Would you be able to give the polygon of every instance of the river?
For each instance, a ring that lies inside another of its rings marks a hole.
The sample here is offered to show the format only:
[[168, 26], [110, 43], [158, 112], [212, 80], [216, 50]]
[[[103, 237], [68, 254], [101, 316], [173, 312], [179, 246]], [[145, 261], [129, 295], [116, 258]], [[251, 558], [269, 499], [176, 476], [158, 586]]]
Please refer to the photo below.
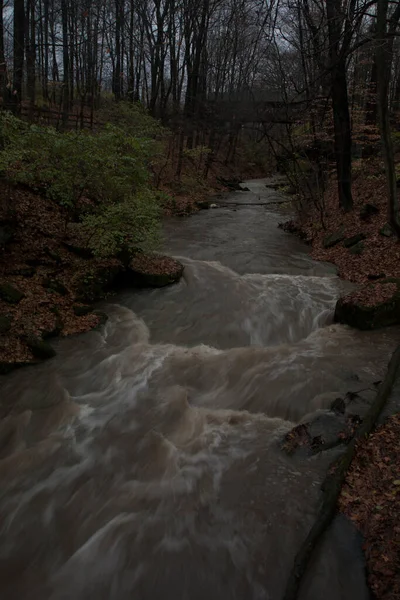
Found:
[[[373, 386], [382, 376], [391, 353], [400, 339], [399, 330], [360, 332], [332, 323], [335, 300], [352, 285], [338, 280], [332, 266], [312, 261], [305, 244], [276, 226], [290, 214], [281, 197], [261, 180], [246, 182], [250, 190], [228, 194], [221, 206], [184, 219], [170, 219], [165, 225], [165, 250], [185, 263], [184, 277], [178, 284], [164, 289], [122, 292], [105, 305], [110, 318], [103, 329], [56, 342], [57, 357], [46, 364], [16, 372], [0, 380], [1, 403], [14, 406], [14, 412], [0, 422], [0, 597], [6, 600], [155, 600], [159, 598], [179, 600], [280, 600], [294, 556], [313, 521], [320, 496], [320, 484], [335, 451], [300, 459], [286, 456], [279, 447], [284, 434], [314, 411], [328, 409], [333, 399], [349, 391]], [[362, 600], [368, 597], [357, 537], [347, 522], [338, 518], [323, 543], [302, 588], [301, 600]]]

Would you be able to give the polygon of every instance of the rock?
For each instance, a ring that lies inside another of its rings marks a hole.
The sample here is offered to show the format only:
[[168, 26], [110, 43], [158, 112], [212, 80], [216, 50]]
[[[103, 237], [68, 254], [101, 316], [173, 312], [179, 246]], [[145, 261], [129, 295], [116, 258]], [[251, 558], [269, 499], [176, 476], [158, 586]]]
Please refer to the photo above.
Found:
[[12, 324], [12, 319], [10, 316], [6, 315], [1, 315], [0, 318], [0, 335], [3, 334], [7, 333], [11, 328]]
[[102, 328], [105, 325], [109, 318], [107, 314], [101, 311], [97, 311], [97, 310], [92, 313], [99, 317], [99, 322], [94, 329], [94, 330], [98, 330]]
[[250, 192], [250, 189], [247, 187], [241, 187], [240, 190], [246, 192]]
[[196, 205], [199, 209], [209, 209], [211, 203], [208, 201], [198, 201], [197, 200]]
[[[335, 322], [342, 323], [361, 330], [369, 330], [376, 329], [392, 325], [400, 324], [400, 279], [389, 278], [383, 281], [380, 281], [378, 285], [390, 283], [395, 283], [397, 288], [392, 297], [374, 306], [364, 306], [361, 301], [355, 301], [351, 298], [345, 296], [339, 299], [336, 305], [334, 318]], [[372, 282], [369, 286], [375, 286]]]
[[381, 228], [379, 232], [380, 234], [381, 235], [385, 237], [389, 237], [393, 236], [393, 231], [391, 226], [387, 223]]
[[324, 240], [323, 241], [323, 247], [327, 249], [333, 247], [344, 240], [345, 238], [345, 233], [343, 225], [341, 228], [334, 232], [325, 236]]
[[212, 203], [211, 205], [210, 203], [210, 208], [213, 209], [218, 208], [218, 205], [214, 203]]
[[45, 279], [42, 284], [44, 288], [50, 291], [51, 292], [57, 293], [64, 296], [68, 295], [68, 290], [63, 284], [63, 283], [58, 280], [54, 279]]
[[346, 404], [344, 400], [342, 398], [338, 397], [332, 402], [331, 407], [331, 411], [335, 413], [336, 414], [344, 414], [346, 409]]
[[346, 418], [341, 414], [336, 412], [335, 414], [329, 413], [322, 413], [315, 417], [308, 425], [308, 431], [311, 438], [314, 451], [319, 451], [328, 447], [334, 447], [342, 442], [340, 435], [346, 428]]
[[84, 316], [92, 312], [93, 312], [93, 306], [91, 305], [74, 305], [73, 307], [73, 311], [76, 316]]
[[351, 237], [345, 239], [343, 243], [344, 247], [348, 248], [355, 245], [360, 242], [366, 239], [366, 235], [363, 233], [359, 233]]
[[361, 241], [356, 244], [350, 247], [349, 250], [350, 253], [356, 255], [361, 255], [365, 248], [364, 242]]
[[35, 358], [44, 360], [52, 358], [56, 355], [56, 353], [52, 346], [47, 342], [36, 336], [30, 336], [26, 342], [28, 347], [31, 351]]
[[370, 281], [374, 281], [385, 278], [387, 276], [383, 273], [379, 273], [381, 274], [368, 274], [367, 276]]
[[32, 364], [33, 363], [23, 362], [12, 362], [0, 361], [0, 376], [5, 375], [7, 375], [16, 369]]
[[0, 298], [6, 302], [13, 304], [18, 304], [26, 295], [8, 283], [3, 283], [5, 284], [0, 284]]
[[366, 203], [362, 208], [360, 212], [360, 219], [366, 221], [367, 221], [373, 216], [379, 213], [379, 210], [377, 206], [373, 204], [369, 203]]
[[217, 177], [217, 181], [223, 186], [228, 188], [233, 191], [239, 191], [243, 188], [240, 187], [241, 181], [241, 180], [236, 178], [230, 179], [226, 179], [219, 177]]
[[[153, 257], [147, 262], [141, 263], [139, 256], [137, 261], [132, 261], [130, 266], [118, 279], [118, 283], [123, 286], [146, 287], [163, 287], [170, 285], [179, 281], [183, 275], [184, 267], [180, 262], [170, 257]], [[165, 272], [161, 272], [157, 263], [158, 260], [166, 260]], [[154, 259], [154, 265], [151, 264]]]

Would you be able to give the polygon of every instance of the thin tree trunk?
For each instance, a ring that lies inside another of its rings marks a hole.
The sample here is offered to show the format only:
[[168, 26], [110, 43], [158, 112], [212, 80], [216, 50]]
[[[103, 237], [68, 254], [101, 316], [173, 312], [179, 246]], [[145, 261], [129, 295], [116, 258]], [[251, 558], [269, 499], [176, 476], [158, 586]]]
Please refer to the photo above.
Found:
[[391, 73], [391, 68], [393, 56], [393, 46], [394, 36], [400, 17], [400, 4], [398, 4], [389, 22], [389, 30], [387, 32], [388, 0], [378, 0], [377, 11], [377, 43], [376, 58], [378, 77], [377, 76], [378, 94], [378, 108], [379, 122], [382, 144], [388, 192], [388, 221], [399, 238], [400, 236], [400, 212], [396, 181], [396, 176], [394, 160], [394, 154], [389, 115], [388, 97]]
[[69, 46], [68, 23], [68, 0], [61, 0], [62, 22], [63, 50], [63, 89], [62, 112], [62, 124], [64, 129], [66, 129], [68, 124], [68, 120], [70, 101], [70, 92], [69, 88], [70, 78], [70, 65]]
[[21, 109], [23, 76], [24, 56], [25, 24], [25, 13], [24, 0], [14, 0], [14, 36], [13, 49], [14, 55], [13, 78], [13, 109], [16, 114], [19, 114]]

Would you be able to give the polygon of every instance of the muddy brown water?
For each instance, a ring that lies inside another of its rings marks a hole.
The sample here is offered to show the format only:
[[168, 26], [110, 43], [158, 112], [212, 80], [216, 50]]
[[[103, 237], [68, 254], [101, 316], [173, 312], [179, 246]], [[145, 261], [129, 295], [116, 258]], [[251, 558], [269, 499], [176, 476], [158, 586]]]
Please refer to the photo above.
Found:
[[[58, 356], [51, 362], [0, 379], [1, 404], [14, 406], [14, 412], [0, 422], [0, 597], [5, 600], [123, 600], [127, 599], [222, 600], [281, 600], [293, 558], [314, 519], [320, 497], [320, 484], [335, 451], [300, 460], [284, 455], [278, 445], [284, 433], [311, 413], [327, 409], [335, 397], [370, 385], [382, 376], [390, 354], [400, 340], [398, 329], [364, 333], [331, 323], [336, 298], [350, 286], [337, 278], [333, 267], [312, 261], [303, 242], [276, 227], [288, 214], [281, 197], [259, 180], [246, 183], [251, 191], [231, 193], [219, 208], [204, 211], [188, 219], [172, 219], [165, 226], [165, 249], [185, 263], [184, 277], [178, 285], [159, 290], [127, 291], [111, 299], [106, 308], [110, 318], [103, 330], [56, 342]], [[338, 518], [324, 540], [301, 589], [302, 600], [360, 600], [368, 597], [357, 536], [345, 520]]]

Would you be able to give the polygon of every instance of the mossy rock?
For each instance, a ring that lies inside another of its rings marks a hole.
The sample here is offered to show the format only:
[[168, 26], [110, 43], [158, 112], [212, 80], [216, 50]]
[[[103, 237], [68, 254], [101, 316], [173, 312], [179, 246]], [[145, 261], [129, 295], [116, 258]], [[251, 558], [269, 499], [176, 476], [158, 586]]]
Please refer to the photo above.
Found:
[[345, 239], [345, 231], [343, 226], [337, 230], [332, 233], [327, 235], [324, 239], [323, 242], [323, 247], [326, 249], [333, 247], [341, 242]]
[[6, 302], [12, 304], [17, 304], [26, 296], [22, 292], [8, 283], [3, 283], [5, 284], [0, 284], [0, 298]]
[[49, 359], [55, 357], [56, 353], [53, 347], [47, 342], [40, 338], [36, 336], [30, 336], [26, 341], [28, 347], [31, 351], [34, 357], [43, 360]]
[[334, 318], [335, 322], [342, 323], [361, 330], [371, 330], [385, 327], [400, 324], [400, 279], [389, 278], [376, 284], [368, 284], [372, 291], [374, 285], [379, 285], [391, 283], [396, 283], [397, 289], [390, 298], [374, 306], [364, 306], [361, 301], [353, 301], [346, 296], [339, 299], [336, 305]]

